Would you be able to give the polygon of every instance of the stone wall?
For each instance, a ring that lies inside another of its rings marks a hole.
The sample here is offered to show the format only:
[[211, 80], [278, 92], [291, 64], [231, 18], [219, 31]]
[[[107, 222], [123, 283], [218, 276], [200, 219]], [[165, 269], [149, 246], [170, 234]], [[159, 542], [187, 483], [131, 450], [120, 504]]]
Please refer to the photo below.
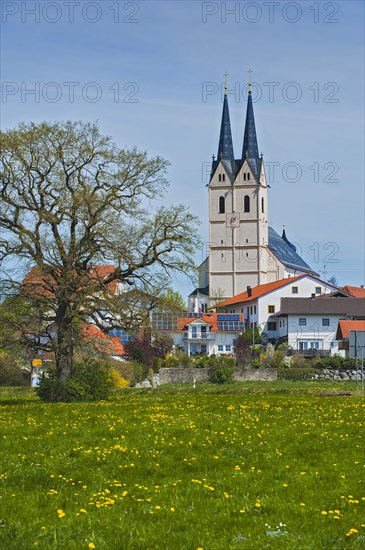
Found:
[[[154, 375], [154, 385], [157, 386], [176, 383], [186, 383], [193, 384], [195, 379], [196, 383], [209, 381], [209, 369], [187, 368], [161, 368], [158, 375]], [[277, 379], [277, 371], [273, 369], [241, 369], [236, 371], [233, 377], [234, 381], [259, 381], [263, 380], [268, 381], [273, 381]], [[141, 384], [137, 384], [136, 387], [151, 387], [149, 380], [144, 380]]]
[[[182, 383], [194, 384], [194, 378], [196, 383], [209, 381], [209, 369], [187, 368], [161, 368], [158, 375], [154, 375], [154, 386], [158, 386], [167, 384]], [[275, 381], [278, 377], [276, 369], [241, 369], [236, 371], [233, 377], [234, 381]], [[356, 380], [356, 370], [323, 369], [316, 374], [309, 377], [313, 380]], [[151, 387], [151, 382], [147, 379], [134, 387]], [[361, 381], [361, 373], [359, 370], [358, 375], [358, 380]], [[303, 379], [308, 379], [308, 377], [303, 376]]]
[[[318, 374], [314, 374], [313, 379], [324, 380], [356, 380], [356, 369], [350, 370], [326, 369], [321, 370], [323, 371], [318, 371]], [[361, 372], [359, 369], [358, 374], [358, 380], [361, 380]]]

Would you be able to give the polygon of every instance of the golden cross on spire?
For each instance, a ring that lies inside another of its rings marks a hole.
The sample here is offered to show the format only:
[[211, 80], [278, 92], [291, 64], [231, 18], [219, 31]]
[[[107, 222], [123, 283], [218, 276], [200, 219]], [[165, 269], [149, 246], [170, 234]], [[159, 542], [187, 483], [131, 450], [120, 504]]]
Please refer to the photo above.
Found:
[[230, 74], [226, 71], [223, 76], [224, 76], [225, 80], [224, 91], [224, 95], [227, 95], [228, 86], [227, 85], [227, 79], [229, 75]]
[[253, 71], [250, 67], [247, 71], [248, 75], [249, 75], [248, 82], [248, 87], [250, 93], [251, 90], [252, 83], [251, 79], [251, 76], [253, 72]]

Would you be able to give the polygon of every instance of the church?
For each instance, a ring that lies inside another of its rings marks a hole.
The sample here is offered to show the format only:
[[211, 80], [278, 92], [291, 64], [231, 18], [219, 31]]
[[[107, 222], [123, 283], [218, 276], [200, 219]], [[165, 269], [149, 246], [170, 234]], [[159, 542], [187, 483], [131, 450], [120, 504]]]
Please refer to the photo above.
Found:
[[199, 287], [189, 295], [189, 309], [193, 311], [206, 311], [212, 304], [222, 299], [230, 298], [252, 287], [304, 274], [317, 275], [313, 269], [300, 257], [294, 245], [288, 240], [284, 229], [281, 237], [268, 223], [268, 191], [270, 186], [266, 183], [263, 155], [259, 153], [254, 114], [251, 83], [249, 81], [246, 117], [241, 158], [236, 159], [234, 153], [226, 84], [224, 90], [224, 97], [217, 158], [213, 157], [208, 187], [209, 205], [209, 241], [208, 256], [199, 267]]

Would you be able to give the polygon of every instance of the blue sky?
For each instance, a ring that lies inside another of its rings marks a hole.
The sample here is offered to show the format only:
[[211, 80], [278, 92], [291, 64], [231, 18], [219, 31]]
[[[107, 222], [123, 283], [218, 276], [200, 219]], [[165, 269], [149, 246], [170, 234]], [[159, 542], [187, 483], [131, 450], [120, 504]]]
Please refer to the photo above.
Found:
[[[212, 154], [217, 154], [222, 101], [223, 72], [228, 71], [229, 101], [236, 158], [241, 154], [246, 104], [247, 68], [253, 67], [254, 106], [259, 147], [273, 176], [269, 199], [269, 220], [279, 233], [284, 223], [288, 237], [298, 245], [305, 260], [317, 271], [323, 271], [326, 264], [327, 277], [335, 273], [341, 284], [364, 285], [364, 5], [363, 1], [329, 2], [244, 2], [154, 1], [122, 2], [105, 0], [101, 2], [71, 1], [16, 2], [2, 0], [2, 68], [1, 125], [5, 130], [23, 121], [62, 120], [70, 119], [99, 121], [102, 132], [113, 136], [119, 146], [137, 146], [153, 155], [159, 154], [170, 160], [168, 204], [184, 202], [201, 218], [201, 238], [206, 244], [208, 231], [207, 170]], [[192, 290], [191, 284], [179, 276], [172, 284], [185, 295]], [[202, 250], [197, 256], [197, 264], [204, 258]], [[26, 92], [34, 88], [40, 96]]]

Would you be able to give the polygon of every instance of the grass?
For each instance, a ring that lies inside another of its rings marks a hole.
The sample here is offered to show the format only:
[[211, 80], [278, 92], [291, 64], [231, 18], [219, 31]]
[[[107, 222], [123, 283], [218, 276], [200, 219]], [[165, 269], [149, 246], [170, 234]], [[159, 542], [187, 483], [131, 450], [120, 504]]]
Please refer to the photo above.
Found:
[[336, 549], [365, 547], [364, 397], [356, 393], [353, 382], [280, 382], [273, 383], [248, 383], [223, 386], [199, 385], [195, 390], [190, 386], [167, 386], [154, 390], [122, 390], [109, 401], [85, 404], [45, 404], [38, 401], [32, 389], [0, 389], [2, 408], [0, 547], [10, 549], [134, 549], [195, 550], [252, 549]]

